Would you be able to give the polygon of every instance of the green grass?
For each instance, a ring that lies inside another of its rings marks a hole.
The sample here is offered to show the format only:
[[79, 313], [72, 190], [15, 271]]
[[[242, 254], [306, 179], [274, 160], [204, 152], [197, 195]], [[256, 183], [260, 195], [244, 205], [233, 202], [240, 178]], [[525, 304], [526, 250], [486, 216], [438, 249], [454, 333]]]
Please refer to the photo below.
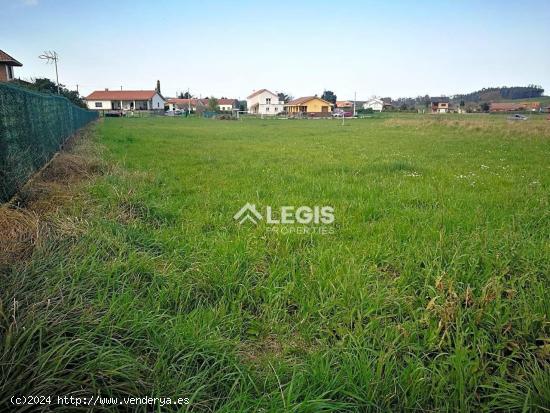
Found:
[[[500, 117], [406, 116], [345, 121], [317, 120], [296, 121], [270, 120], [221, 121], [194, 119], [104, 119], [97, 131], [104, 157], [113, 167], [110, 172], [81, 186], [74, 202], [58, 212], [63, 218], [78, 217], [76, 233], [53, 238], [37, 247], [31, 259], [13, 266], [1, 279], [0, 406], [13, 394], [88, 394], [190, 397], [190, 411], [299, 411], [530, 411], [550, 409], [549, 258], [550, 123], [538, 118], [517, 125]], [[270, 233], [267, 223], [239, 225], [232, 217], [247, 201], [262, 207], [331, 205], [336, 210], [332, 235]]]

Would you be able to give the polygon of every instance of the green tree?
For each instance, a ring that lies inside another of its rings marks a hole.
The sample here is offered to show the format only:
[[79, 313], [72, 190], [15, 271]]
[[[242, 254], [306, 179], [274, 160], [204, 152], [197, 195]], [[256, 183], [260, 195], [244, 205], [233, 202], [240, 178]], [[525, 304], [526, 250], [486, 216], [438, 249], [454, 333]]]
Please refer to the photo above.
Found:
[[292, 100], [293, 100], [293, 96], [286, 94], [282, 92], [280, 93], [278, 93], [278, 97], [279, 101], [281, 101], [286, 103]]
[[[57, 84], [51, 80], [47, 78], [35, 78], [29, 83], [18, 83], [22, 86], [42, 93], [58, 94]], [[83, 108], [87, 107], [84, 101], [76, 90], [70, 90], [65, 87], [65, 85], [59, 84], [59, 94], [65, 97], [74, 104]]]
[[218, 110], [218, 100], [215, 98], [214, 97], [210, 97], [208, 100], [208, 107], [209, 111], [213, 112], [217, 112]]
[[489, 103], [485, 102], [483, 102], [480, 106], [481, 111], [484, 112], [489, 112], [490, 107]]
[[337, 96], [333, 92], [329, 90], [325, 90], [322, 95], [321, 98], [333, 104], [335, 104], [337, 100]]

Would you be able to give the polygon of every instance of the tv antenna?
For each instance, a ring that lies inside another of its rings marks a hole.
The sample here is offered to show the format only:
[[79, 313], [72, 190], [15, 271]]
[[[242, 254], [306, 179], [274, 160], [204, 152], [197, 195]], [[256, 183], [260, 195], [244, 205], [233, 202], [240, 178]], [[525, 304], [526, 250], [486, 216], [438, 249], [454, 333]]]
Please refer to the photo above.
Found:
[[53, 63], [55, 66], [56, 77], [57, 89], [58, 94], [60, 94], [60, 90], [58, 74], [58, 69], [57, 64], [59, 57], [56, 51], [44, 51], [44, 53], [38, 57], [43, 60], [46, 60], [47, 64]]

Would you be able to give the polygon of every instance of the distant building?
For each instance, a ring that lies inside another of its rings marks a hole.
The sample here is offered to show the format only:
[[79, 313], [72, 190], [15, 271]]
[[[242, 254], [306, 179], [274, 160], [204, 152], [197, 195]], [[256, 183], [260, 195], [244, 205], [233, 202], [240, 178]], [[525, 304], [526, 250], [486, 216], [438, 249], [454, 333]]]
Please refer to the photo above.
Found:
[[376, 98], [372, 98], [363, 103], [363, 109], [373, 109], [371, 110], [376, 111], [380, 112], [383, 111], [384, 107], [384, 102], [382, 99]]
[[336, 108], [340, 108], [345, 109], [353, 108], [353, 102], [349, 101], [336, 101]]
[[164, 110], [165, 100], [156, 90], [117, 90], [111, 91], [106, 89], [103, 91], [94, 91], [85, 98], [88, 108], [92, 110], [120, 110], [124, 111], [143, 110]]
[[502, 112], [525, 111], [530, 111], [535, 112], [541, 110], [541, 106], [540, 102], [491, 102], [490, 105], [490, 112]]
[[208, 99], [186, 98], [170, 98], [166, 100], [166, 105], [169, 111], [173, 111], [177, 109], [194, 112], [201, 109], [206, 110], [208, 103]]
[[432, 97], [431, 100], [431, 112], [434, 113], [448, 113], [449, 111], [449, 98], [445, 97]]
[[21, 67], [23, 63], [21, 63], [0, 49], [0, 82], [7, 82], [11, 81], [15, 79], [13, 69], [15, 67]]
[[219, 99], [218, 100], [218, 107], [220, 111], [225, 111], [230, 112], [239, 107], [238, 100], [235, 99], [221, 98]]
[[276, 115], [284, 110], [284, 102], [280, 101], [278, 95], [266, 89], [262, 89], [257, 91], [256, 91], [247, 97], [247, 101], [248, 113], [252, 114], [267, 115]]
[[333, 104], [316, 96], [309, 96], [292, 100], [284, 105], [286, 112], [291, 116], [304, 115], [320, 117], [325, 116], [330, 116]]
[[393, 108], [392, 99], [389, 97], [385, 97], [387, 98], [381, 98], [381, 99], [383, 102], [383, 110], [390, 110]]

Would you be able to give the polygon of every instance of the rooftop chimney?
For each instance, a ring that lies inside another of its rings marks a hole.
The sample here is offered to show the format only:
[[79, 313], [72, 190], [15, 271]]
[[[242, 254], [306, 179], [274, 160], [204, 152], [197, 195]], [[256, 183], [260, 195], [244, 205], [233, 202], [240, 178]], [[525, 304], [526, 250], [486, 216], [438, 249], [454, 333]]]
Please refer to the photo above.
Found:
[[109, 89], [107, 88], [105, 88], [105, 91], [109, 91]]

